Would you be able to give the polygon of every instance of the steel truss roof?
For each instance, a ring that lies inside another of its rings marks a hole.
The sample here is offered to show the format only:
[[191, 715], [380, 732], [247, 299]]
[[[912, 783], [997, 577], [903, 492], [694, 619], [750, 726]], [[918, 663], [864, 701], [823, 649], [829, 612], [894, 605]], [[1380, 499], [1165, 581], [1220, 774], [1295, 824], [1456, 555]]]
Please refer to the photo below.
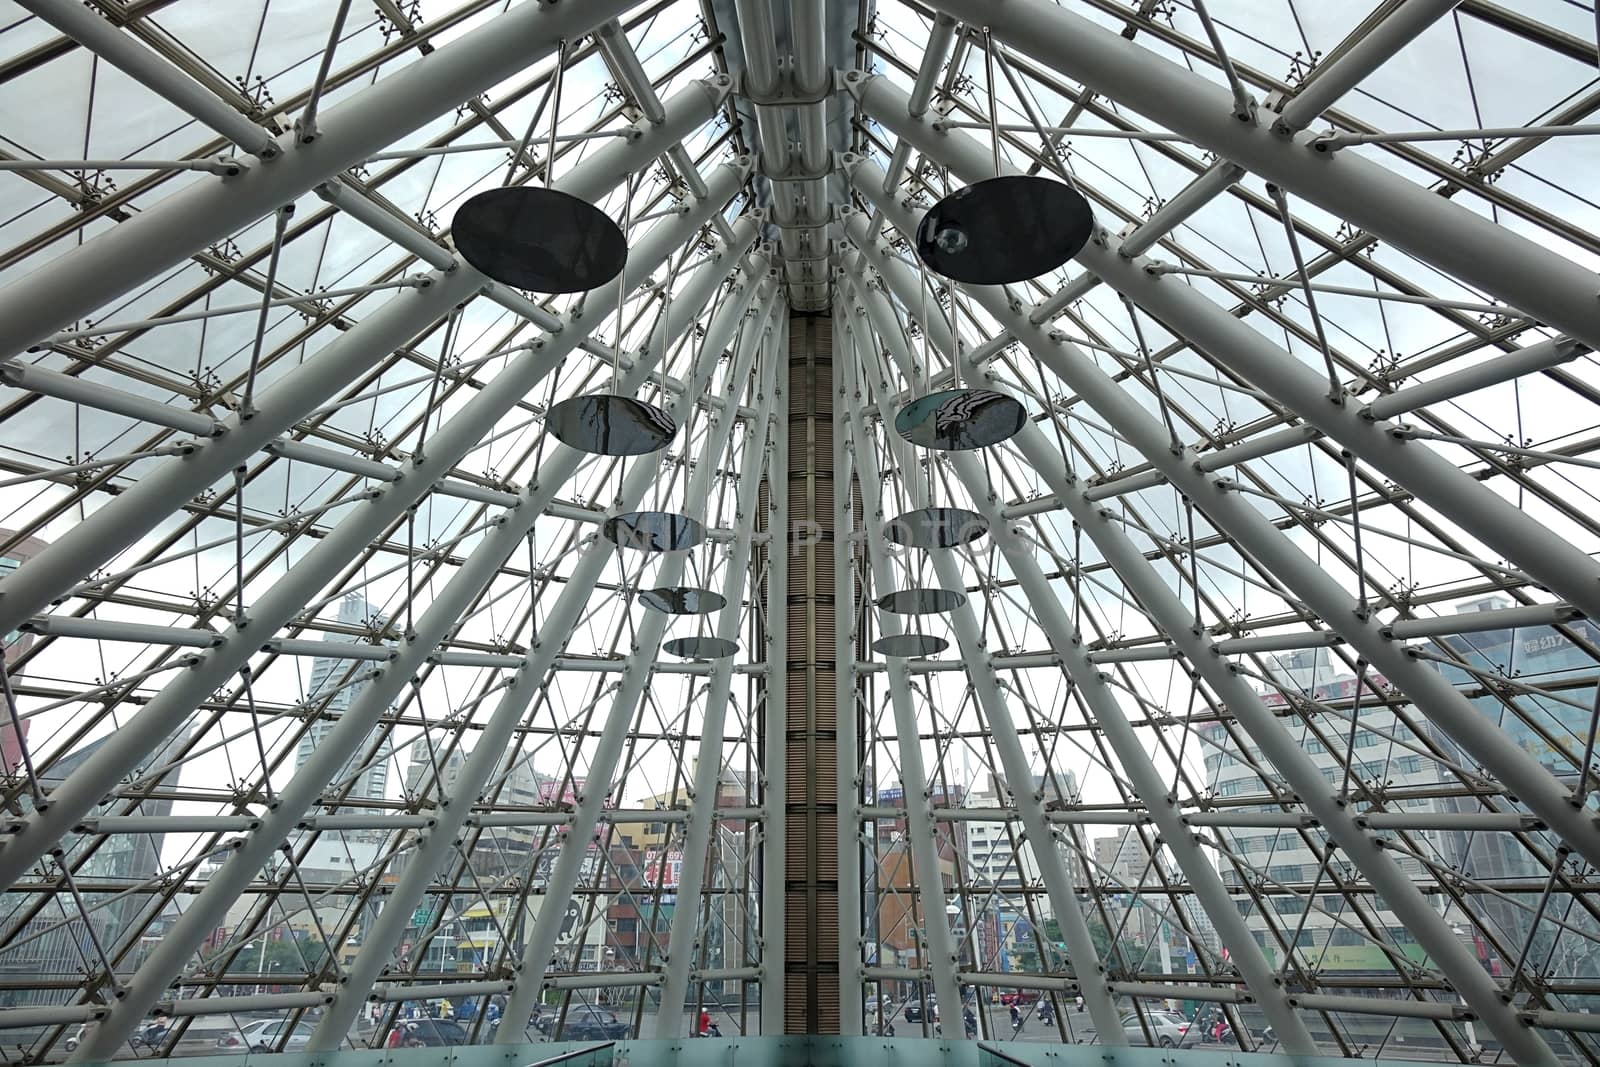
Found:
[[[194, 1054], [225, 1019], [296, 1018], [313, 1049], [381, 1042], [413, 1004], [471, 1003], [471, 1041], [524, 1041], [552, 989], [559, 1034], [605, 1003], [638, 1036], [677, 1036], [702, 1007], [729, 1033], [783, 1033], [784, 622], [764, 607], [796, 542], [770, 478], [787, 470], [788, 308], [832, 323], [838, 708], [840, 1027], [868, 1033], [928, 992], [953, 1005], [966, 987], [1043, 993], [1056, 1018], [1021, 1035], [984, 1002], [980, 1032], [1004, 1040], [1159, 1040], [1163, 1002], [1223, 1011], [1248, 1048], [1512, 1063], [1600, 1062], [1600, 841], [1595, 800], [1600, 648], [1600, 394], [1595, 388], [1600, 210], [1588, 193], [1600, 104], [1594, 13], [1571, 0], [1384, 0], [1374, 7], [1228, 0], [767, 0], [391, 3], [16, 0], [0, 26], [0, 555], [21, 564], [0, 582], [7, 713], [0, 725], [0, 1039], [9, 1060], [108, 1059], [155, 1013], [175, 1016], [158, 1047]], [[1062, 271], [1005, 289], [951, 286], [921, 269], [907, 236], [936, 199], [1001, 171], [1068, 181], [1093, 204], [1096, 236]], [[631, 260], [620, 285], [543, 301], [493, 283], [455, 256], [449, 219], [474, 191], [549, 180], [627, 225]], [[614, 386], [675, 410], [686, 432], [648, 461], [579, 456], [541, 432], [552, 403]], [[1031, 415], [1023, 434], [983, 453], [918, 454], [891, 429], [905, 399], [961, 382], [1017, 396]], [[883, 660], [868, 646], [902, 625], [871, 600], [909, 584], [963, 589], [968, 606], [912, 627], [950, 640], [944, 657]], [[601, 538], [605, 518], [640, 507], [691, 512], [710, 530], [705, 546], [652, 559]], [[991, 535], [959, 550], [891, 551], [882, 521], [928, 502], [976, 509]], [[640, 590], [679, 583], [724, 592], [729, 606], [699, 621], [644, 610]], [[657, 656], [667, 635], [737, 639], [733, 662]]]

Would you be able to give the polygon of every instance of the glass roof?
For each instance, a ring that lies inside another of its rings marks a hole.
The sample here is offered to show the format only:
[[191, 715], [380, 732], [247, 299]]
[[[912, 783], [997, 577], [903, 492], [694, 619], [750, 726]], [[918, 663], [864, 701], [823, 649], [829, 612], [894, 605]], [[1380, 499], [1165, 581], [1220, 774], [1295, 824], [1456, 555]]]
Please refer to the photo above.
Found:
[[[312, 1049], [403, 1045], [412, 1014], [450, 1015], [462, 1042], [678, 1036], [709, 1014], [724, 1034], [956, 1032], [928, 998], [969, 1003], [976, 1035], [1004, 1043], [1175, 1044], [1504, 1064], [1600, 1062], [1589, 1013], [1600, 1006], [1600, 761], [1600, 390], [1597, 12], [1586, 0], [1385, 0], [1369, 7], [1288, 0], [657, 0], [651, 3], [0, 0], [0, 617], [7, 689], [0, 739], [0, 1045], [8, 1062], [214, 1053], [263, 1020], [304, 1022]], [[916, 224], [937, 201], [1003, 172], [1069, 186], [1094, 212], [1091, 243], [1056, 271], [1003, 287], [953, 285], [917, 259]], [[481, 274], [456, 253], [451, 220], [475, 194], [548, 185], [590, 202], [622, 230], [630, 260], [618, 279], [579, 295], [528, 294]], [[977, 451], [925, 451], [895, 433], [898, 411], [929, 392], [975, 387], [1021, 402], [1024, 431]], [[674, 420], [671, 443], [642, 457], [584, 455], [544, 432], [552, 406], [588, 394], [630, 395]], [[935, 547], [894, 544], [889, 520], [932, 505], [978, 523]], [[902, 616], [880, 609], [889, 595], [958, 608]], [[926, 657], [885, 657], [873, 642], [905, 634]]]

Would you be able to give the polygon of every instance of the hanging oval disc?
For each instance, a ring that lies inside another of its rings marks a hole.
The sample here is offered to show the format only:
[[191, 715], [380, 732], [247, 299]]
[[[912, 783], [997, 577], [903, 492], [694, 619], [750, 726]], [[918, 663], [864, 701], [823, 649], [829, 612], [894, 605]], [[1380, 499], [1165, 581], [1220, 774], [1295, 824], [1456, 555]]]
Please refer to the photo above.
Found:
[[739, 646], [735, 641], [709, 636], [676, 638], [668, 641], [663, 645], [663, 649], [670, 654], [691, 659], [716, 659], [734, 657], [738, 652]]
[[698, 521], [686, 515], [662, 511], [640, 511], [616, 515], [602, 525], [602, 536], [620, 546], [646, 552], [684, 551], [699, 543], [704, 538], [704, 529]]
[[935, 635], [916, 634], [884, 635], [873, 641], [871, 648], [879, 654], [885, 656], [913, 658], [929, 656], [943, 651], [948, 648], [948, 641]]
[[610, 394], [592, 394], [567, 398], [553, 405], [545, 415], [546, 428], [562, 443], [586, 453], [609, 456], [638, 456], [661, 450], [669, 444], [678, 427], [670, 415], [658, 407], [632, 397]]
[[954, 507], [927, 507], [906, 512], [892, 520], [884, 527], [884, 534], [888, 540], [907, 547], [926, 550], [956, 547], [976, 540], [989, 532], [988, 522], [983, 516], [971, 510]]
[[898, 614], [914, 615], [943, 613], [953, 610], [966, 602], [967, 598], [963, 592], [937, 588], [914, 588], [891, 592], [877, 599], [875, 603], [879, 609]]
[[650, 608], [673, 615], [692, 615], [707, 614], [721, 609], [728, 603], [722, 594], [709, 590], [685, 586], [665, 586], [642, 591], [639, 598]]
[[451, 234], [456, 248], [468, 263], [493, 280], [515, 288], [546, 294], [587, 292], [616, 278], [627, 261], [626, 241], [619, 227], [602, 211], [583, 200], [555, 189], [539, 187], [509, 187], [483, 191], [464, 202], [452, 219]]
[[950, 451], [979, 449], [1003, 442], [1018, 433], [1027, 422], [1027, 413], [1019, 401], [1000, 393], [982, 389], [958, 389], [941, 391], [914, 400], [904, 406], [896, 415], [895, 428], [902, 437], [914, 444], [925, 448]]
[[1084, 248], [1093, 230], [1093, 213], [1086, 199], [1065, 183], [1041, 176], [1014, 175], [991, 178], [950, 193], [926, 213], [916, 231], [917, 254], [933, 272], [962, 283], [981, 285], [1013, 284], [1038, 277], [1061, 266]]

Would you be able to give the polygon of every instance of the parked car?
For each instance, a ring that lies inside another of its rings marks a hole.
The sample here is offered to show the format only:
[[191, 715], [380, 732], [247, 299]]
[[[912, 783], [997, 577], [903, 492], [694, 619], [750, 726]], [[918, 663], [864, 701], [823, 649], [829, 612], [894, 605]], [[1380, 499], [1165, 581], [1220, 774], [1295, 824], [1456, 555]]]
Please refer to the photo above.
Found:
[[306, 1048], [313, 1030], [312, 1026], [303, 1022], [293, 1026], [291, 1031], [286, 1020], [265, 1019], [252, 1022], [220, 1038], [217, 1043], [218, 1049], [246, 1051], [300, 1051]]
[[1129, 1043], [1137, 1045], [1155, 1044], [1165, 1048], [1177, 1047], [1186, 1044], [1198, 1044], [1198, 1035], [1193, 1039], [1189, 1039], [1190, 1021], [1177, 1012], [1149, 1011], [1145, 1013], [1145, 1022], [1148, 1026], [1149, 1037], [1137, 1013], [1130, 1012], [1122, 1015], [1121, 1024]]
[[1016, 1004], [1020, 1006], [1031, 1005], [1039, 999], [1039, 995], [1030, 991], [1022, 990], [1006, 990], [999, 993], [999, 1003], [1005, 1006]]
[[424, 1018], [397, 1022], [387, 1038], [386, 1048], [456, 1046], [468, 1044], [468, 1034], [464, 1027], [454, 1021]]
[[936, 994], [930, 994], [920, 997], [914, 994], [908, 998], [904, 1010], [904, 1016], [907, 1022], [914, 1022], [919, 1023], [923, 1021], [924, 1005], [929, 1016], [928, 1022], [939, 1022], [939, 1014]]
[[598, 1040], [616, 1040], [626, 1038], [629, 1033], [629, 1024], [620, 1020], [615, 1013], [603, 1008], [588, 1005], [570, 1007], [556, 1035], [556, 1022], [560, 1017], [554, 1014], [536, 1020], [535, 1025], [541, 1032], [567, 1040], [579, 1041]]

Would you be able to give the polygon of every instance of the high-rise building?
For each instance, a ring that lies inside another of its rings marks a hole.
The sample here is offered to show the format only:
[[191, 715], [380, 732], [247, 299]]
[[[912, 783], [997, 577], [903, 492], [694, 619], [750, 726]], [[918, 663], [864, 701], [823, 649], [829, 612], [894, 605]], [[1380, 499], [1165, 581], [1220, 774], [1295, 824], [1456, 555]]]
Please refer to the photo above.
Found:
[[[1561, 626], [1528, 626], [1450, 635], [1441, 639], [1461, 665], [1434, 662], [1434, 666], [1518, 747], [1534, 756], [1552, 775], [1575, 788], [1584, 753], [1592, 741], [1600, 666], [1580, 644], [1600, 645], [1600, 628], [1589, 620], [1574, 619]], [[1600, 921], [1555, 886], [1547, 909], [1563, 916], [1567, 934], [1545, 923], [1530, 944], [1534, 915], [1516, 899], [1494, 894], [1475, 905], [1475, 911], [1502, 943], [1541, 965], [1547, 957], [1561, 974], [1579, 978], [1600, 977]], [[1543, 881], [1547, 871], [1526, 842], [1550, 855], [1560, 842], [1546, 830], [1518, 834], [1453, 828], [1439, 834], [1441, 861], [1462, 876], [1487, 885]], [[1516, 960], [1502, 957], [1488, 937], [1475, 933], [1468, 935], [1481, 965], [1494, 974], [1510, 974]], [[1518, 683], [1548, 690], [1503, 697], [1482, 683], [1487, 678], [1514, 678]], [[1441, 802], [1441, 810], [1462, 814], [1484, 811], [1480, 798], [1452, 795]], [[1491, 596], [1457, 605], [1460, 614], [1511, 608], [1511, 600]], [[1435, 729], [1434, 740], [1456, 762], [1471, 763], [1449, 736]]]
[[[12, 723], [8, 714], [0, 713], [0, 766], [6, 774], [12, 774], [23, 765], [22, 753], [31, 720], [23, 719], [20, 723], [20, 732]], [[0, 578], [3, 578], [46, 547], [48, 543], [38, 537], [28, 536], [0, 553]], [[33, 644], [33, 634], [13, 630], [0, 636], [0, 647], [3, 651], [5, 669], [15, 677], [15, 665]], [[0, 545], [10, 541], [18, 535], [13, 531], [0, 527]]]
[[[1021, 827], [1013, 820], [964, 820], [964, 879], [977, 884], [1012, 890], [1041, 885], [1039, 866], [1032, 844], [1025, 839]], [[1030, 788], [1041, 795], [1047, 809], [1056, 801], [1072, 798], [1077, 792], [1076, 775], [1068, 769], [1053, 774], [1032, 776]], [[988, 789], [968, 794], [962, 807], [977, 809], [1010, 807], [1012, 800], [1002, 775], [990, 775]], [[1040, 896], [1036, 905], [1046, 917], [1050, 913], [1047, 897]]]
[[[336, 657], [317, 657], [312, 660], [310, 685], [306, 694], [307, 701], [317, 703], [326, 700], [325, 714], [314, 721], [301, 738], [296, 751], [295, 765], [298, 770], [321, 744], [340, 716], [347, 711], [368, 682], [354, 680], [366, 666], [360, 661]], [[362, 745], [346, 763], [333, 782], [338, 783], [355, 778], [345, 801], [350, 810], [362, 810], [355, 802], [361, 799], [385, 799], [393, 751], [392, 742], [386, 737], [371, 756], [362, 757], [372, 749], [370, 744]], [[362, 632], [379, 632], [388, 620], [382, 615], [373, 613], [364, 597], [354, 593], [341, 599], [336, 617], [339, 623], [354, 632], [331, 632], [328, 640], [353, 643], [360, 640]], [[375, 735], [383, 727], [374, 727]]]
[[[62, 862], [75, 867], [75, 882], [90, 887], [79, 894], [87, 914], [81, 913], [72, 894], [39, 894], [16, 912], [12, 918], [25, 916], [0, 954], [0, 1007], [65, 1003], [70, 995], [64, 990], [27, 987], [27, 978], [43, 975], [76, 975], [95, 968], [102, 952], [117, 960], [117, 972], [127, 975], [143, 960], [149, 934], [140, 927], [152, 918], [143, 913], [144, 898], [130, 892], [161, 875], [164, 832], [117, 834], [102, 837], [74, 832], [62, 840]], [[159, 793], [176, 789], [182, 767], [175, 762], [190, 734], [184, 729], [151, 753], [135, 776], [147, 790]], [[105, 745], [110, 736], [99, 738], [57, 759], [39, 773], [39, 783], [47, 795]], [[169, 816], [174, 802], [159, 797], [130, 806], [120, 801], [103, 804], [96, 815]], [[2, 980], [9, 976], [19, 979], [16, 989]], [[23, 807], [33, 808], [25, 793]]]
[[[1220, 863], [1224, 883], [1235, 891], [1235, 903], [1268, 959], [1281, 966], [1292, 938], [1305, 964], [1325, 973], [1379, 973], [1393, 970], [1392, 957], [1370, 930], [1376, 926], [1395, 950], [1418, 961], [1425, 956], [1408, 930], [1374, 897], [1354, 901], [1339, 893], [1335, 879], [1343, 867], [1326, 868], [1312, 848], [1323, 848], [1327, 836], [1315, 828], [1215, 830], [1215, 838], [1231, 856]], [[1441, 766], [1425, 754], [1426, 746], [1375, 694], [1388, 688], [1386, 678], [1369, 670], [1362, 686], [1363, 700], [1353, 721], [1349, 709], [1358, 688], [1357, 677], [1338, 668], [1327, 647], [1316, 647], [1276, 657], [1269, 667], [1272, 684], [1261, 696], [1271, 709], [1303, 706], [1300, 716], [1287, 720], [1296, 742], [1312, 759], [1328, 784], [1361, 803], [1371, 789], [1395, 797], [1385, 805], [1395, 811], [1435, 811], [1439, 803], [1430, 795], [1441, 778]], [[1216, 804], [1239, 813], [1267, 813], [1283, 811], [1273, 791], [1277, 780], [1271, 764], [1249, 738], [1214, 721], [1197, 728], [1205, 746], [1205, 787]], [[1414, 879], [1427, 873], [1423, 860], [1399, 850], [1393, 858]], [[1259, 900], [1243, 890], [1251, 882], [1268, 888]], [[1414, 834], [1414, 841], [1429, 842], [1437, 832]], [[1318, 712], [1310, 701], [1342, 709]]]

